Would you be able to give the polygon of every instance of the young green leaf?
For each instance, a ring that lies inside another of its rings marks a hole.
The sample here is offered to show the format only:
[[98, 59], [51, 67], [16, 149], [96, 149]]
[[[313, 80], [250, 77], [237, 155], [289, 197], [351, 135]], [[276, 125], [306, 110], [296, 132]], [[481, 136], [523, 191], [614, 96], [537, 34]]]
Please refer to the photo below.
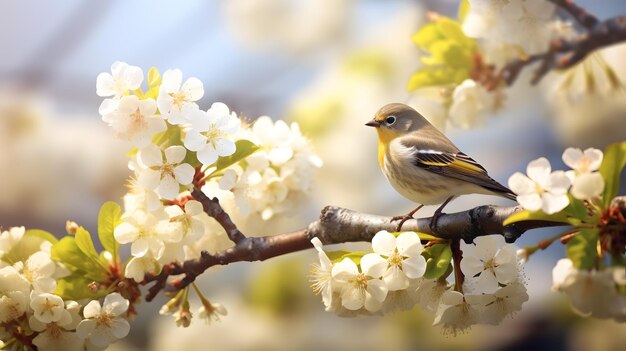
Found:
[[452, 257], [452, 252], [449, 244], [436, 244], [429, 247], [424, 250], [424, 255], [427, 259], [427, 263], [426, 270], [423, 276], [428, 279], [437, 279], [443, 275], [446, 271], [450, 265]]
[[95, 260], [91, 257], [85, 254], [79, 247], [74, 237], [65, 236], [51, 247], [51, 258], [56, 261], [64, 264], [67, 269], [74, 273], [81, 274], [94, 281], [104, 281], [106, 277], [106, 273], [104, 268], [96, 258]]
[[558, 222], [566, 224], [571, 224], [567, 216], [563, 211], [553, 214], [549, 215], [541, 211], [533, 211], [523, 210], [525, 211], [518, 212], [512, 215], [505, 220], [503, 224], [504, 226], [514, 223], [524, 221], [538, 220], [547, 221]]
[[75, 235], [76, 244], [83, 253], [87, 256], [93, 259], [98, 259], [98, 253], [95, 248], [90, 233], [81, 226], [78, 229]]
[[109, 201], [103, 204], [100, 210], [98, 218], [98, 233], [99, 239], [104, 249], [112, 253], [116, 258], [119, 246], [114, 237], [114, 228], [120, 223], [121, 209], [117, 203]]
[[57, 281], [57, 286], [54, 293], [60, 296], [65, 300], [95, 299], [106, 296], [107, 292], [105, 289], [101, 289], [95, 292], [94, 292], [89, 288], [89, 284], [93, 282], [93, 280], [81, 275], [73, 274]]
[[235, 153], [229, 156], [224, 157], [220, 157], [216, 163], [216, 167], [215, 172], [219, 171], [228, 167], [244, 159], [259, 149], [260, 147], [248, 140], [243, 139], [236, 141], [236, 149]]
[[603, 204], [605, 208], [608, 207], [613, 198], [616, 196], [619, 190], [619, 186], [620, 176], [624, 167], [626, 164], [626, 142], [619, 142], [611, 144], [605, 149], [604, 154], [603, 161], [600, 167], [599, 171], [602, 175], [605, 181], [605, 188], [603, 194]]
[[25, 231], [24, 235], [27, 236], [31, 236], [39, 238], [49, 242], [53, 244], [59, 241], [58, 240], [53, 234], [52, 234], [46, 231], [38, 229], [30, 229]]
[[568, 241], [566, 249], [567, 257], [573, 261], [574, 268], [588, 270], [594, 267], [597, 256], [596, 252], [597, 252], [598, 229], [594, 228], [588, 229], [581, 229], [580, 233], [574, 236]]

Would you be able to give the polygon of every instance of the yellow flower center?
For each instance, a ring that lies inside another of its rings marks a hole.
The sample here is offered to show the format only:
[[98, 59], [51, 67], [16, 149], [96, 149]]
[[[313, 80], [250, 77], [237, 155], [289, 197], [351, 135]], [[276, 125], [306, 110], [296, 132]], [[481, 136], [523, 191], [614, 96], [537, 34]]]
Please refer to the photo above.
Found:
[[404, 256], [400, 255], [396, 250], [390, 257], [389, 255], [388, 261], [389, 265], [392, 265], [400, 267], [402, 266], [402, 262], [404, 258]]
[[174, 93], [169, 93], [169, 94], [173, 99], [173, 105], [176, 105], [179, 110], [181, 110], [183, 105], [187, 100], [187, 98], [183, 91], [179, 91]]
[[102, 313], [95, 317], [95, 320], [98, 327], [103, 326], [110, 328], [112, 323], [112, 319], [110, 315], [106, 313]]

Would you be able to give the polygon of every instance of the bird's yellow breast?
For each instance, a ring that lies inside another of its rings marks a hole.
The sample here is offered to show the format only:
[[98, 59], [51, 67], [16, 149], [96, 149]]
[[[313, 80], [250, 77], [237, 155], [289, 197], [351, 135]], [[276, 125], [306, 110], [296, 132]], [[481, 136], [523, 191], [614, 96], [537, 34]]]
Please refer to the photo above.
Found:
[[384, 171], [384, 163], [385, 155], [389, 146], [390, 142], [398, 136], [398, 133], [386, 128], [377, 128], [378, 140], [378, 161], [380, 166]]

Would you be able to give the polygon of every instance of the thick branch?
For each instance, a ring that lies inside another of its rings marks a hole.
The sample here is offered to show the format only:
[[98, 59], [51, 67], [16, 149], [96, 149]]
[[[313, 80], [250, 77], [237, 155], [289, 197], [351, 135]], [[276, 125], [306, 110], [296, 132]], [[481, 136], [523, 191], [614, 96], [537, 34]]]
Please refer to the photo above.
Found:
[[[168, 276], [184, 274], [182, 278], [172, 283], [173, 289], [180, 289], [188, 285], [207, 269], [216, 265], [223, 265], [243, 261], [260, 261], [313, 247], [309, 241], [316, 236], [325, 244], [333, 244], [351, 242], [370, 241], [376, 233], [382, 230], [395, 231], [396, 225], [389, 217], [360, 213], [348, 209], [328, 206], [323, 209], [319, 220], [312, 223], [305, 229], [296, 232], [264, 237], [245, 237], [237, 242], [235, 246], [215, 254], [203, 252], [200, 258], [183, 262], [166, 265], [160, 274], [155, 276], [147, 276], [143, 283], [156, 282], [150, 289], [146, 298], [149, 302], [165, 287]], [[403, 229], [407, 231], [416, 231], [445, 239], [462, 239], [466, 242], [471, 242], [478, 236], [494, 234], [503, 234], [507, 242], [513, 242], [523, 233], [530, 229], [557, 225], [561, 224], [542, 221], [530, 221], [503, 226], [504, 220], [514, 213], [523, 210], [519, 207], [501, 207], [486, 205], [462, 212], [442, 215], [437, 221], [436, 232], [432, 231], [430, 227], [431, 218], [412, 219], [405, 223]], [[212, 208], [213, 200], [194, 192], [194, 196], [207, 208]]]
[[547, 52], [532, 55], [515, 60], [504, 66], [500, 72], [500, 76], [509, 86], [515, 81], [523, 68], [536, 62], [542, 62], [534, 74], [531, 83], [536, 85], [551, 69], [563, 69], [571, 67], [580, 62], [591, 53], [599, 49], [626, 41], [626, 16], [621, 16], [598, 22], [596, 18], [567, 0], [562, 1], [551, 1], [558, 4], [565, 3], [569, 4], [566, 9], [575, 16], [588, 30], [578, 38], [570, 40], [560, 39], [555, 40], [551, 43], [550, 48]]

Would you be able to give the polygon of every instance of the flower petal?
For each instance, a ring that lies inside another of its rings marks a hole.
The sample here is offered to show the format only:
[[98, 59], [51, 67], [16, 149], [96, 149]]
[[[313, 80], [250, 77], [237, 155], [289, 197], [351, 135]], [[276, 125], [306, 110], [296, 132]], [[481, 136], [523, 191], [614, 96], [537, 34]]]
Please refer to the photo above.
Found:
[[415, 256], [407, 258], [402, 263], [402, 268], [404, 272], [407, 277], [412, 279], [416, 279], [423, 276], [425, 272], [426, 268], [426, 261], [424, 257], [420, 255]]
[[206, 146], [207, 142], [207, 138], [203, 135], [197, 131], [192, 129], [188, 130], [184, 140], [184, 146], [188, 149], [192, 151], [200, 151]]
[[360, 264], [362, 272], [366, 275], [374, 278], [378, 278], [382, 276], [385, 270], [388, 262], [379, 255], [375, 253], [370, 253], [365, 255], [361, 259]]
[[542, 205], [542, 199], [540, 195], [536, 193], [531, 193], [533, 194], [519, 195], [517, 196], [517, 200], [519, 204], [527, 210], [532, 211], [536, 211], [541, 209]]
[[127, 222], [123, 222], [115, 227], [114, 232], [114, 236], [117, 241], [121, 244], [126, 244], [131, 242], [137, 239], [139, 235], [139, 230], [133, 225]]
[[400, 255], [409, 257], [422, 255], [421, 254], [423, 250], [423, 246], [417, 233], [413, 232], [405, 232], [401, 234], [396, 238], [397, 250]]
[[381, 255], [387, 256], [391, 256], [394, 252], [396, 248], [396, 237], [392, 234], [388, 232], [383, 230], [376, 233], [372, 240], [372, 247], [375, 252]]
[[549, 185], [545, 188], [554, 194], [565, 194], [568, 190], [571, 185], [571, 180], [564, 171], [555, 171], [550, 175], [549, 180]]
[[509, 187], [515, 194], [522, 195], [534, 193], [536, 188], [536, 183], [532, 180], [520, 172], [516, 172], [509, 178], [508, 183]]
[[548, 184], [551, 171], [551, 167], [549, 162], [546, 158], [542, 157], [537, 159], [530, 162], [527, 167], [527, 173], [529, 178], [545, 188]]
[[225, 156], [229, 156], [235, 153], [236, 149], [236, 147], [235, 143], [231, 140], [222, 138], [215, 141], [215, 148], [217, 152], [218, 155], [223, 157]]
[[186, 80], [181, 89], [184, 93], [188, 101], [196, 101], [202, 98], [204, 94], [203, 84], [198, 78], [192, 77]]
[[218, 157], [218, 154], [212, 144], [206, 144], [206, 146], [202, 149], [197, 152], [197, 157], [200, 162], [204, 165], [208, 166], [213, 164], [217, 161]]
[[394, 291], [406, 289], [409, 285], [409, 281], [407, 277], [403, 271], [396, 265], [392, 265], [385, 270], [383, 276], [383, 280], [385, 284], [390, 291]]
[[183, 185], [187, 185], [191, 183], [193, 179], [195, 173], [195, 169], [189, 164], [185, 163], [174, 168], [174, 174], [177, 181], [178, 182]]
[[332, 269], [332, 274], [331, 272], [333, 278], [339, 280], [348, 280], [358, 274], [358, 268], [356, 264], [349, 258], [344, 258], [343, 260], [335, 264]]
[[105, 313], [116, 316], [119, 316], [127, 311], [129, 306], [129, 300], [124, 298], [118, 293], [111, 293], [106, 296], [102, 308]]
[[178, 196], [180, 187], [176, 179], [169, 174], [164, 174], [156, 190], [160, 197], [164, 199], [173, 199]]
[[159, 147], [153, 144], [149, 144], [149, 145], [141, 149], [137, 153], [137, 158], [141, 165], [147, 168], [150, 167], [159, 166], [163, 164], [163, 160], [162, 153]]
[[169, 147], [164, 151], [167, 163], [172, 164], [177, 164], [181, 162], [182, 162], [185, 157], [186, 153], [186, 149], [182, 146], [178, 145], [174, 145]]
[[574, 180], [571, 192], [574, 197], [581, 200], [585, 200], [593, 198], [601, 195], [605, 185], [604, 180], [602, 176], [598, 171], [593, 173], [585, 173], [580, 175]]
[[558, 212], [562, 210], [569, 205], [569, 199], [567, 194], [559, 194], [545, 193], [542, 198], [542, 211], [548, 214], [553, 214]]

